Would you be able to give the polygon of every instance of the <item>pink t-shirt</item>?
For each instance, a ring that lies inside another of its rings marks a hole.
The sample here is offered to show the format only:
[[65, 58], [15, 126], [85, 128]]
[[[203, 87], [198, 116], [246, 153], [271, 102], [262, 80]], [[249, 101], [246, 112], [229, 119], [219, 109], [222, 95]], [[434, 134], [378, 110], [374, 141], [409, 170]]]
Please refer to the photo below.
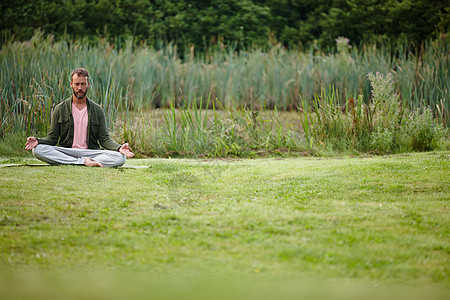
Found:
[[79, 111], [76, 107], [74, 103], [72, 103], [72, 112], [74, 123], [74, 135], [72, 148], [77, 148], [86, 149], [88, 148], [87, 143], [87, 131], [88, 119], [87, 106], [80, 110]]

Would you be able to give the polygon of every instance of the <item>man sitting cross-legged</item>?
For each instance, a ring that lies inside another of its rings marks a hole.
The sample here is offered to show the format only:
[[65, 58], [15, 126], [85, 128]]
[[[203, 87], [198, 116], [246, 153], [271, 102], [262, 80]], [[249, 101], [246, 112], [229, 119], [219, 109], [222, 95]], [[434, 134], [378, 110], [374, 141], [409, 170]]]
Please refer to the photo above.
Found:
[[[70, 85], [73, 91], [73, 95], [56, 106], [52, 114], [50, 131], [45, 138], [28, 137], [25, 147], [26, 150], [32, 150], [34, 156], [38, 159], [53, 165], [64, 164], [68, 164], [83, 165], [95, 167], [115, 167], [122, 166], [125, 162], [127, 157], [132, 157], [134, 156], [128, 143], [120, 145], [111, 139], [107, 131], [105, 113], [101, 107], [86, 97], [87, 92], [89, 88], [89, 75], [87, 70], [83, 68], [78, 68], [72, 71]], [[100, 149], [101, 145], [104, 148], [109, 150]]]

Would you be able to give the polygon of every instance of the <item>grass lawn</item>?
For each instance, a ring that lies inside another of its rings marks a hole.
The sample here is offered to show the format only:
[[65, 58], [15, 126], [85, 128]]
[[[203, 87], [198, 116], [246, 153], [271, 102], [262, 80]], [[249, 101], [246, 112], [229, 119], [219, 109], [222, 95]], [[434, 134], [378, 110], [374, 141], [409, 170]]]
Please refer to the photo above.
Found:
[[[127, 291], [161, 296], [168, 291], [188, 292], [193, 290], [187, 278], [210, 288], [214, 286], [217, 295], [228, 295], [217, 282], [243, 287], [248, 283], [265, 296], [275, 293], [274, 286], [282, 287], [285, 298], [296, 298], [315, 282], [322, 293], [321, 283], [327, 282], [327, 286], [346, 287], [353, 292], [362, 287], [366, 296], [375, 294], [364, 288], [403, 287], [396, 291], [409, 291], [420, 300], [426, 291], [427, 298], [449, 296], [450, 218], [448, 208], [450, 197], [450, 152], [436, 152], [377, 157], [337, 158], [298, 158], [239, 160], [133, 159], [127, 161], [126, 168], [112, 169], [69, 166], [15, 167], [0, 167], [0, 299], [11, 299], [86, 298], [90, 299], [123, 298]], [[39, 162], [31, 159], [5, 159], [0, 163]]]

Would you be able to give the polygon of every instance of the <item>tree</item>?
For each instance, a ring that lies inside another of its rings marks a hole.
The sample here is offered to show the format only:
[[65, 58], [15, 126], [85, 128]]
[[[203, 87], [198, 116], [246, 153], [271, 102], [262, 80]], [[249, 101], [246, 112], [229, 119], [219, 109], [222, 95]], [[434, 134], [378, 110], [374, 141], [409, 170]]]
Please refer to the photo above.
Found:
[[381, 39], [404, 40], [417, 43], [430, 38], [436, 38], [439, 33], [447, 33], [450, 27], [450, 9], [444, 1], [434, 0], [203, 0], [56, 0], [0, 0], [0, 24], [2, 33], [0, 44], [10, 35], [19, 40], [26, 40], [31, 38], [35, 30], [39, 29], [58, 38], [66, 34], [72, 37], [96, 37], [100, 35], [113, 39], [131, 35], [137, 40], [155, 44], [159, 41], [175, 43], [180, 48], [195, 45], [199, 50], [219, 39], [225, 44], [236, 44], [238, 48], [253, 46], [268, 46], [268, 41], [273, 38], [287, 46], [315, 44], [322, 48], [334, 47], [334, 40], [340, 36], [348, 37], [351, 43], [356, 45]]

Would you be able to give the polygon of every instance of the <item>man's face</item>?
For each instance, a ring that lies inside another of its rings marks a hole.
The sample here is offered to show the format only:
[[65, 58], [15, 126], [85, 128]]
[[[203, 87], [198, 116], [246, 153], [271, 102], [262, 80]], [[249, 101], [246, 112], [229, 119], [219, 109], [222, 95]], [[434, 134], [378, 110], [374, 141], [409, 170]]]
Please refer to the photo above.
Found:
[[74, 96], [79, 99], [83, 99], [86, 96], [89, 85], [88, 78], [84, 76], [79, 76], [78, 74], [74, 74], [72, 78], [72, 80], [70, 84], [72, 88]]

